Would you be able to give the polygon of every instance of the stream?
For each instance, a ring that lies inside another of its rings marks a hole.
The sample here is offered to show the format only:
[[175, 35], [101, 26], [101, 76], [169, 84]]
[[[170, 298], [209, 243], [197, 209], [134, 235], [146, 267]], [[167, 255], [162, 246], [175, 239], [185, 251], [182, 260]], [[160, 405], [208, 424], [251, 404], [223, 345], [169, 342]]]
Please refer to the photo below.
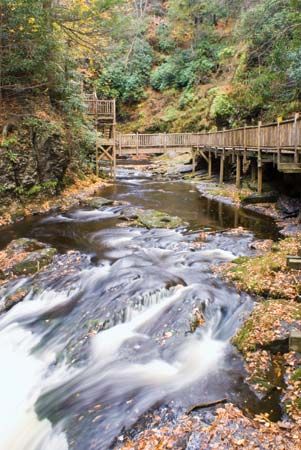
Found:
[[[121, 448], [125, 436], [134, 434], [147, 425], [146, 414], [154, 412], [161, 417], [162, 424], [177, 418], [193, 405], [225, 398], [252, 414], [267, 411], [276, 421], [281, 414], [276, 393], [260, 401], [246, 383], [242, 359], [230, 343], [230, 339], [252, 308], [253, 300], [248, 296], [237, 292], [212, 274], [210, 266], [230, 260], [237, 256], [251, 254], [250, 244], [254, 238], [277, 238], [277, 228], [271, 219], [200, 197], [194, 185], [178, 181], [156, 181], [148, 174], [120, 168], [116, 184], [103, 188], [99, 195], [135, 206], [157, 209], [182, 218], [188, 225], [189, 233], [184, 229], [149, 229], [130, 226], [119, 217], [127, 205], [107, 206], [96, 209], [87, 207], [75, 208], [67, 212], [31, 218], [7, 228], [0, 235], [1, 249], [14, 238], [31, 237], [50, 244], [58, 249], [59, 255], [51, 266], [35, 276], [12, 282], [6, 289], [12, 292], [19, 286], [26, 286], [30, 291], [25, 300], [0, 317], [1, 384], [0, 450], [101, 450]], [[218, 231], [240, 226], [250, 231], [242, 234], [213, 233], [204, 245], [194, 245], [200, 229]], [[205, 325], [192, 330], [191, 325], [196, 311], [205, 317]]]

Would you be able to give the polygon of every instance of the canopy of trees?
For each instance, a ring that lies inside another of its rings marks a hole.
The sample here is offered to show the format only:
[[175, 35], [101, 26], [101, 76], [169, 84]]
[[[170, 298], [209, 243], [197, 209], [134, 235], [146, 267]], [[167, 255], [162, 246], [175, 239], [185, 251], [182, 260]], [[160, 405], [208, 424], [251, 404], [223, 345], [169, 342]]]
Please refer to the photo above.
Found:
[[[301, 0], [295, 0], [169, 0], [90, 0], [2, 0], [0, 8], [1, 37], [0, 42], [0, 90], [2, 96], [7, 97], [32, 92], [47, 92], [53, 104], [66, 109], [80, 108], [80, 96], [81, 86], [88, 90], [96, 89], [100, 97], [118, 98], [119, 120], [132, 120], [132, 128], [165, 130], [182, 128], [188, 130], [233, 125], [292, 113], [300, 107], [301, 94]], [[151, 112], [153, 96], [162, 107], [159, 114]], [[139, 105], [140, 117], [135, 113]]]

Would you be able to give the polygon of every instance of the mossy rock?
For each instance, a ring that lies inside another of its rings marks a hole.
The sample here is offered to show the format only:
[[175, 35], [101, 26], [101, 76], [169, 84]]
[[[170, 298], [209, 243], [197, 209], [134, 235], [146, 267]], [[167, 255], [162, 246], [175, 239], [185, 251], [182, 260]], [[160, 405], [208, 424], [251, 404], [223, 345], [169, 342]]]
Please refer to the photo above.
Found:
[[123, 211], [121, 217], [120, 215], [120, 219], [125, 220], [131, 221], [133, 220], [137, 220], [139, 214], [142, 210], [138, 208], [134, 207], [128, 207]]
[[11, 241], [6, 248], [6, 253], [7, 251], [8, 256], [15, 254], [26, 252], [33, 252], [38, 250], [45, 249], [47, 248], [47, 244], [40, 242], [35, 239], [23, 238], [22, 238]]
[[234, 259], [232, 262], [239, 265], [244, 263], [250, 260], [250, 257], [245, 256], [241, 256], [239, 257]]
[[36, 273], [44, 267], [50, 264], [58, 251], [54, 248], [43, 248], [45, 249], [38, 250], [31, 253], [27, 256], [20, 262], [13, 266], [11, 270], [15, 275], [27, 275]]
[[139, 210], [137, 216], [138, 214], [138, 222], [142, 225], [150, 229], [153, 228], [176, 228], [185, 225], [182, 220], [182, 219], [176, 216], [171, 216], [163, 212], [155, 210]]
[[113, 205], [114, 201], [112, 200], [101, 197], [93, 197], [85, 200], [84, 203], [87, 206], [98, 209], [104, 206], [106, 206]]
[[254, 324], [253, 325], [253, 321], [250, 317], [243, 325], [232, 339], [232, 344], [237, 347], [238, 350], [243, 353], [247, 350], [250, 351], [255, 351], [256, 347], [256, 345], [252, 343], [251, 345], [249, 342], [249, 338], [253, 328]]
[[250, 382], [253, 385], [259, 385], [259, 386], [262, 391], [269, 392], [275, 388], [276, 387], [271, 381], [267, 379], [262, 377], [254, 376], [255, 377], [251, 377]]

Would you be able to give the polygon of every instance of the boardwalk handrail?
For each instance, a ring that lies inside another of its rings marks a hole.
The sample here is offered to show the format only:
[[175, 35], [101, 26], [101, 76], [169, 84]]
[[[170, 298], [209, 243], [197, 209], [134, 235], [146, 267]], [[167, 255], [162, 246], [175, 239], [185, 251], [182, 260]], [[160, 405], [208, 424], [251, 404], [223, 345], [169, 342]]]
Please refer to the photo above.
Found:
[[171, 147], [204, 147], [229, 148], [242, 148], [255, 149], [259, 147], [269, 149], [299, 149], [301, 146], [301, 119], [299, 113], [293, 118], [265, 124], [258, 123], [258, 125], [252, 126], [247, 126], [231, 129], [225, 129], [218, 131], [203, 133], [172, 133], [142, 134], [138, 133], [126, 134], [117, 133], [117, 143], [120, 148], [153, 148], [155, 149]]
[[87, 109], [87, 114], [91, 115], [95, 115], [97, 117], [112, 119], [115, 121], [115, 99], [111, 100], [99, 100], [96, 95], [97, 94], [85, 94], [85, 102]]

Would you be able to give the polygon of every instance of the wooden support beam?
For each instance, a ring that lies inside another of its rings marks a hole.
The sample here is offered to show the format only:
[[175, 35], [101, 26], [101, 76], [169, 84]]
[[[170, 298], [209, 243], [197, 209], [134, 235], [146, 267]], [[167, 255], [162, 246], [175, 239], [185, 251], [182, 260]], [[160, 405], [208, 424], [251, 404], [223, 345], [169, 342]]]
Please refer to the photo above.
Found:
[[261, 128], [262, 122], [260, 121], [258, 122], [257, 149], [258, 154], [257, 159], [257, 165], [258, 169], [257, 174], [257, 178], [258, 186], [257, 184], [258, 193], [262, 194], [263, 181], [262, 183], [263, 175], [262, 161], [261, 148]]
[[95, 160], [95, 173], [98, 178], [99, 176], [99, 153], [98, 149], [99, 147], [99, 139], [98, 132], [96, 129], [96, 143]]
[[281, 155], [280, 138], [280, 124], [283, 118], [279, 117], [277, 119], [277, 164], [278, 168], [281, 162]]
[[298, 145], [298, 133], [297, 122], [299, 118], [299, 113], [295, 113], [294, 120], [294, 160], [295, 164], [298, 164], [299, 162]]
[[192, 159], [192, 173], [195, 174], [196, 164], [196, 152], [194, 148], [191, 149]]
[[251, 161], [251, 181], [254, 182], [256, 181], [256, 163], [253, 158]]
[[258, 182], [257, 186], [258, 193], [260, 194], [262, 193], [263, 183], [263, 170], [262, 165], [259, 165], [259, 161], [258, 160], [258, 165], [257, 178], [257, 182]]
[[113, 162], [112, 164], [113, 176], [114, 181], [116, 178], [116, 126], [114, 121], [113, 126], [113, 146], [112, 150]]
[[211, 150], [209, 150], [208, 161], [208, 177], [211, 178], [212, 176], [212, 155]]
[[204, 158], [207, 163], [209, 163], [208, 157], [206, 155], [202, 150], [199, 150], [199, 152], [203, 158]]
[[224, 178], [224, 165], [225, 153], [224, 148], [221, 156], [220, 159], [220, 171], [219, 184], [223, 184]]
[[241, 186], [240, 177], [241, 179], [241, 158], [239, 154], [237, 154], [236, 157], [236, 186], [239, 190]]
[[100, 144], [99, 148], [101, 151], [101, 153], [99, 155], [99, 159], [104, 159], [103, 157], [108, 160], [111, 161], [113, 160], [113, 155], [109, 152], [112, 151], [113, 146], [108, 146], [110, 147], [105, 148], [101, 145]]

